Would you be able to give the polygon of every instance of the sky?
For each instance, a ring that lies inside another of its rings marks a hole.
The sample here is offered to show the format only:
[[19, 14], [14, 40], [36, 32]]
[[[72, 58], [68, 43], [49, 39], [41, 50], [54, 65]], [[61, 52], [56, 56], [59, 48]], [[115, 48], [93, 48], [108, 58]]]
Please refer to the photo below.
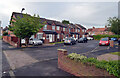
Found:
[[116, 1], [108, 0], [105, 2], [101, 1], [101, 0], [97, 2], [93, 0], [90, 2], [86, 0], [84, 2], [82, 1], [76, 1], [78, 0], [72, 1], [62, 1], [64, 0], [56, 1], [41, 1], [43, 0], [38, 1], [34, 0], [26, 1], [22, 0], [18, 2], [18, 1], [13, 0], [13, 1], [6, 0], [2, 0], [0, 3], [0, 16], [1, 26], [4, 27], [9, 25], [10, 17], [11, 19], [12, 12], [21, 12], [21, 9], [24, 8], [26, 9], [22, 12], [25, 13], [27, 13], [31, 15], [35, 14], [39, 14], [39, 16], [45, 18], [53, 20], [61, 21], [64, 20], [68, 20], [72, 23], [76, 24], [80, 24], [86, 27], [86, 28], [90, 28], [94, 26], [97, 28], [101, 27], [100, 28], [105, 26], [106, 24], [107, 26], [107, 21], [109, 17], [118, 17], [118, 4], [117, 0]]

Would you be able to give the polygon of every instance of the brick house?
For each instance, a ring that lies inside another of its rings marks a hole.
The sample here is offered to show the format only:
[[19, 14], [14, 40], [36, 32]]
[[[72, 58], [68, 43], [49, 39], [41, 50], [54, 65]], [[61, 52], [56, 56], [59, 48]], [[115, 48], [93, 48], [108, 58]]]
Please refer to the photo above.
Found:
[[[78, 39], [81, 37], [82, 37], [82, 35], [86, 32], [86, 28], [78, 24], [77, 25], [73, 24], [64, 24], [58, 21], [48, 19], [44, 18], [40, 18], [41, 23], [45, 22], [44, 28], [43, 26], [39, 31], [39, 32], [34, 35], [31, 36], [31, 38], [36, 38], [41, 40], [45, 43], [57, 42], [61, 41], [66, 37], [74, 37]], [[12, 21], [16, 21], [12, 19], [12, 17], [16, 19], [17, 19], [17, 16], [20, 16], [22, 19], [23, 17], [22, 13], [19, 13], [13, 12], [11, 18]], [[16, 37], [12, 40], [18, 43], [19, 41], [19, 39], [10, 31], [8, 31], [9, 36], [12, 37]], [[10, 23], [11, 25], [13, 24], [11, 23]], [[84, 29], [84, 33], [83, 31]]]
[[105, 28], [96, 28], [94, 27], [87, 30], [88, 34], [91, 35], [105, 35], [103, 34], [109, 35], [113, 35], [115, 33], [108, 31], [108, 27], [106, 25]]

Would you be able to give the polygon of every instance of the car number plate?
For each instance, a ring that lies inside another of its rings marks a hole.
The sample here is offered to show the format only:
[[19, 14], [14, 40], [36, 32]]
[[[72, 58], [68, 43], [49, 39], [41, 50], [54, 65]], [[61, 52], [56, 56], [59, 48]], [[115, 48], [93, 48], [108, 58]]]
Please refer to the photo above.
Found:
[[102, 45], [105, 45], [105, 43], [102, 43]]

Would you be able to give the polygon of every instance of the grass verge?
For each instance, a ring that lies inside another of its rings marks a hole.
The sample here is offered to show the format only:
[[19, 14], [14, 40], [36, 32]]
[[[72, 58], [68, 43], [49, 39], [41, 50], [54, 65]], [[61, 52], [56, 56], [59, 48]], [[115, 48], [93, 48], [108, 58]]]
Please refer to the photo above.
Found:
[[120, 56], [120, 52], [111, 52], [113, 53], [109, 53], [111, 54]]

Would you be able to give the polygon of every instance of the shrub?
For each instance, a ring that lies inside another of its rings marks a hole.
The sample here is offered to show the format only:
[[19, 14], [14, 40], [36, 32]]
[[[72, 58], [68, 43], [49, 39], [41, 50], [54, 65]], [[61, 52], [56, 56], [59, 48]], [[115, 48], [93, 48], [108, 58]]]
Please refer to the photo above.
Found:
[[94, 39], [96, 40], [100, 40], [102, 38], [107, 37], [114, 38], [112, 37], [120, 38], [120, 35], [93, 35]]
[[78, 62], [79, 61], [83, 63], [89, 63], [89, 65], [93, 65], [93, 64], [98, 68], [104, 69], [108, 71], [110, 73], [108, 74], [113, 74], [114, 76], [119, 77], [120, 75], [120, 69], [119, 71], [120, 65], [120, 60], [114, 61], [108, 61], [104, 60], [100, 61], [95, 58], [91, 57], [93, 58], [88, 58], [85, 56], [79, 54], [73, 53], [72, 53], [68, 55], [69, 58], [73, 60], [76, 60], [76, 58]]

